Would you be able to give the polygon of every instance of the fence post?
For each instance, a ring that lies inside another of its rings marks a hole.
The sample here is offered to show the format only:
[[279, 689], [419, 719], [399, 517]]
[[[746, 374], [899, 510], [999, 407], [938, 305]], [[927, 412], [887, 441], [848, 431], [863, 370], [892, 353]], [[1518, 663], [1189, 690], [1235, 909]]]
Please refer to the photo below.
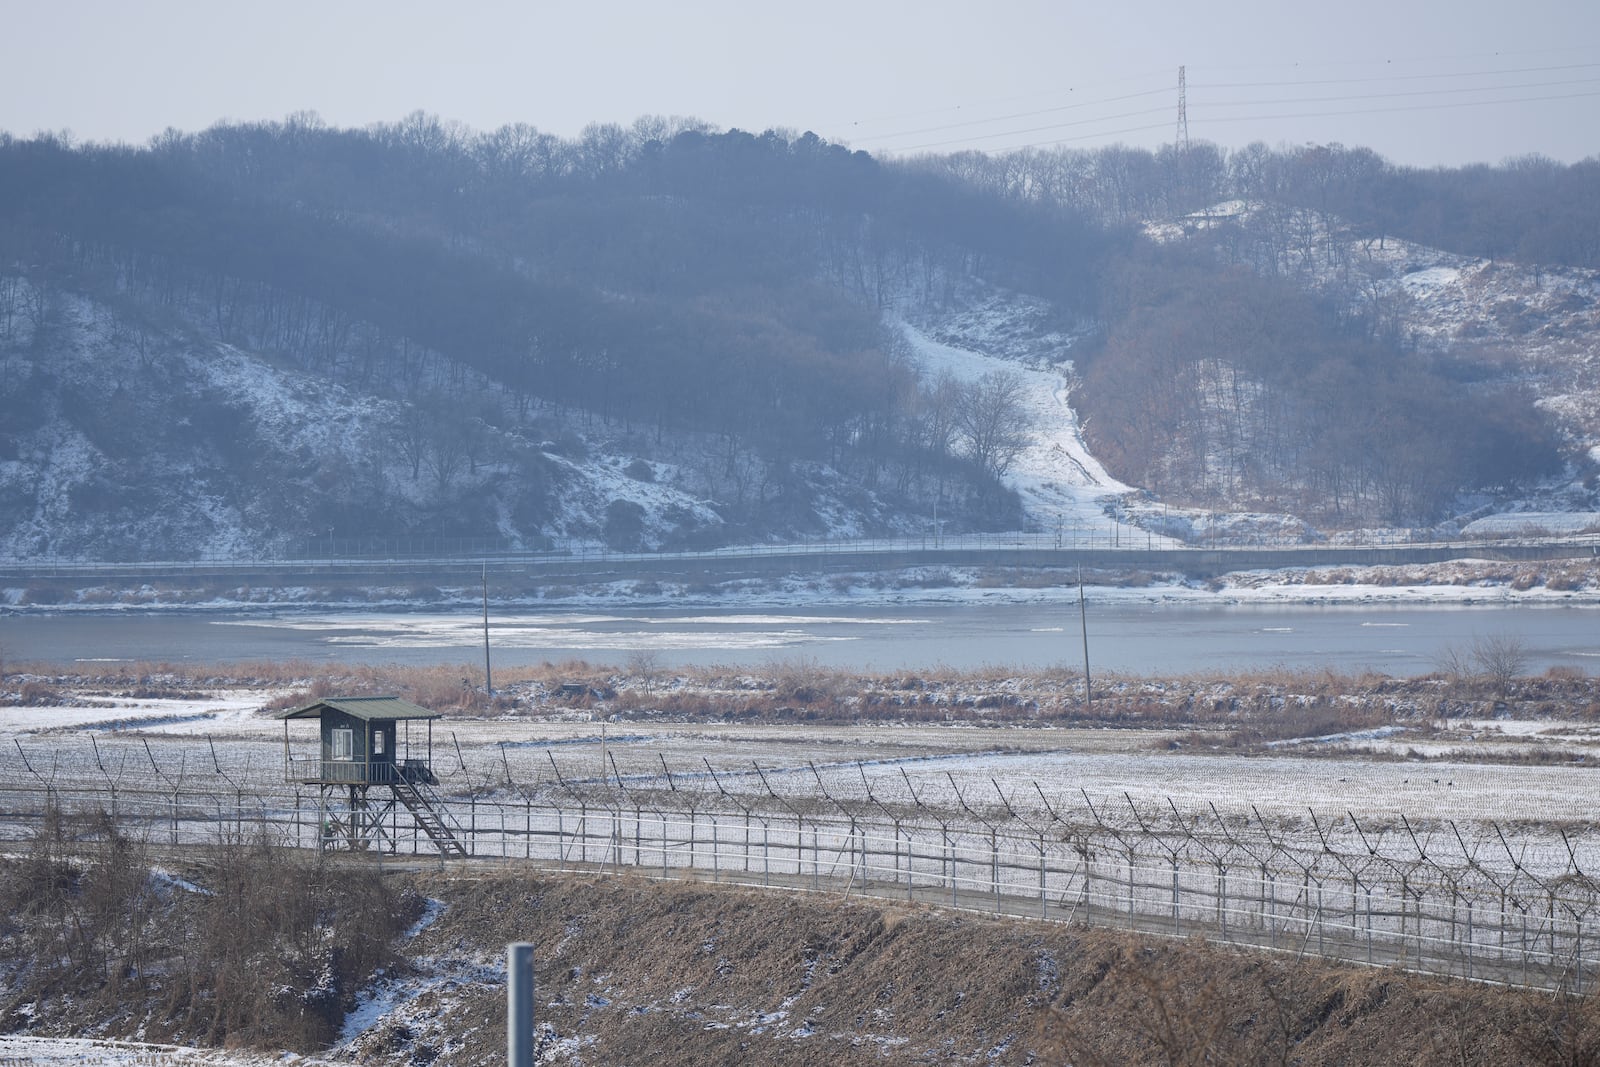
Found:
[[1575, 922], [1574, 934], [1575, 942], [1574, 952], [1575, 956], [1575, 993], [1581, 997], [1584, 993], [1583, 929], [1582, 921], [1580, 919]]
[[991, 878], [994, 901], [994, 909], [997, 915], [1001, 910], [1000, 868], [997, 832], [992, 827], [990, 832], [991, 842]]
[[[906, 893], [908, 902], [914, 899], [914, 877], [913, 868], [915, 855], [911, 837], [908, 833], [905, 837], [905, 849]], [[895, 824], [896, 846], [896, 863], [898, 871], [898, 859], [900, 836], [900, 825], [897, 819]]]
[[1474, 938], [1474, 903], [1469, 897], [1467, 901], [1466, 914], [1466, 929], [1467, 933], [1466, 950], [1467, 977], [1470, 981], [1474, 976], [1474, 962], [1473, 958]]
[[507, 946], [507, 1043], [508, 1067], [534, 1067], [534, 999], [533, 944], [525, 943], [512, 943]]
[[1277, 918], [1276, 873], [1269, 873], [1268, 880], [1270, 906], [1269, 929], [1269, 946], [1276, 950]]
[[1128, 885], [1127, 910], [1128, 926], [1131, 931], [1135, 926], [1135, 874], [1134, 853], [1130, 847], [1127, 855], [1128, 869]]
[[1369, 885], [1365, 890], [1366, 918], [1367, 964], [1372, 966], [1373, 960], [1373, 937], [1372, 914], [1372, 891]]
[[1041, 912], [1041, 919], [1048, 918], [1047, 875], [1046, 844], [1044, 836], [1041, 832], [1039, 839], [1039, 885]]
[[812, 850], [813, 854], [812, 871], [812, 886], [813, 890], [819, 889], [820, 881], [820, 856], [819, 825], [814, 824], [812, 831]]
[[947, 861], [950, 865], [950, 907], [957, 905], [957, 894], [955, 894], [955, 846], [950, 839], [950, 832], [949, 827], [941, 827], [944, 832], [944, 854], [941, 858], [941, 866]]
[[1177, 858], [1175, 852], [1171, 857], [1172, 909], [1173, 930], [1175, 935], [1181, 933], [1179, 882], [1179, 875]]
[[1228, 915], [1229, 909], [1228, 902], [1227, 869], [1225, 865], [1218, 863], [1218, 901], [1217, 906], [1218, 916], [1221, 933], [1221, 940], [1225, 943], [1229, 941], [1228, 924]]
[[[1082, 898], [1085, 910], [1085, 923], [1093, 925], [1093, 896], [1092, 885], [1093, 859], [1091, 855], [1086, 854], [1082, 856], [1083, 874], [1083, 883]], [[1073, 912], [1069, 914], [1069, 921], [1076, 910], [1076, 906], [1074, 906]]]

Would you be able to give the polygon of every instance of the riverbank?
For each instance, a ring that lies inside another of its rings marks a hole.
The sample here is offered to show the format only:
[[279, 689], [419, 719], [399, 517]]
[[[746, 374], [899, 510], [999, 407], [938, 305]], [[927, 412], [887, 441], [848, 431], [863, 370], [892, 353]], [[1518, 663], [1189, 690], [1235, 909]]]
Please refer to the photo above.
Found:
[[643, 579], [545, 580], [485, 571], [479, 581], [460, 583], [373, 581], [331, 574], [319, 581], [290, 584], [142, 581], [93, 576], [42, 578], [0, 587], [0, 611], [17, 614], [141, 611], [200, 611], [236, 613], [362, 609], [390, 611], [447, 611], [490, 603], [494, 609], [531, 608], [739, 606], [802, 607], [991, 603], [1051, 603], [1077, 600], [1080, 585], [1090, 600], [1130, 603], [1261, 604], [1329, 604], [1384, 603], [1451, 604], [1600, 603], [1600, 559], [1580, 558], [1536, 561], [1460, 560], [1426, 564], [1318, 567], [1236, 571], [1202, 579], [1177, 573], [1131, 569], [1086, 568], [1081, 573], [1058, 568], [918, 566], [876, 571], [723, 578], [708, 574]]

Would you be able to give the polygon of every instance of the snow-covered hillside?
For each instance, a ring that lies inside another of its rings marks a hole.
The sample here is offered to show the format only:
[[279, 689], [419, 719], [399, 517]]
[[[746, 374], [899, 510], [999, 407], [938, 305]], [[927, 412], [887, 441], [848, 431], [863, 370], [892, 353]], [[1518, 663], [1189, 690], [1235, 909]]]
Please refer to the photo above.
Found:
[[[814, 460], [781, 461], [729, 448], [725, 440], [620, 423], [554, 405], [523, 418], [505, 418], [508, 398], [445, 413], [431, 410], [447, 382], [471, 374], [433, 355], [408, 393], [288, 364], [270, 352], [215, 342], [194, 308], [154, 328], [147, 317], [87, 295], [62, 293], [47, 337], [19, 318], [0, 354], [5, 419], [0, 424], [0, 558], [244, 558], [344, 552], [414, 551], [420, 544], [542, 549], [703, 548], [732, 542], [955, 532], [986, 521], [972, 498], [936, 511]], [[1600, 273], [1473, 260], [1395, 239], [1357, 239], [1303, 212], [1284, 225], [1298, 236], [1272, 264], [1471, 371], [1525, 382], [1574, 445], [1600, 461]], [[968, 278], [936, 305], [900, 298], [883, 316], [924, 381], [973, 382], [1004, 371], [1021, 385], [1030, 439], [1001, 479], [1018, 496], [1026, 529], [1065, 537], [1137, 521], [1142, 540], [1272, 530], [1275, 536], [1318, 537], [1291, 515], [1211, 516], [1171, 509], [1117, 479], [1086, 449], [1074, 404], [1073, 347], [1098, 324], [1063, 325], [1048, 302]], [[1176, 224], [1148, 227], [1151, 236], [1169, 241], [1257, 223], [1253, 206], [1234, 201]], [[1510, 509], [1555, 512], [1593, 509], [1580, 469], [1564, 482], [1543, 486]], [[1464, 500], [1463, 522], [1503, 510]]]
[[[1395, 237], [1358, 236], [1339, 219], [1316, 212], [1231, 200], [1178, 220], [1147, 224], [1145, 234], [1158, 241], [1213, 240], [1227, 260], [1288, 278], [1329, 297], [1364, 319], [1372, 330], [1394, 335], [1451, 366], [1466, 380], [1516, 382], [1532, 391], [1577, 454], [1600, 464], [1600, 271], [1467, 257]], [[1528, 510], [1567, 511], [1594, 508], [1588, 470], [1570, 469], [1567, 477], [1529, 490], [1526, 500], [1498, 503], [1512, 513]], [[1491, 513], [1463, 500], [1470, 520]]]
[[1132, 491], [1109, 474], [1086, 447], [1071, 400], [1072, 363], [1068, 357], [1075, 337], [1045, 327], [1048, 308], [1024, 295], [990, 290], [956, 309], [922, 310], [912, 319], [891, 313], [889, 324], [903, 336], [925, 379], [934, 380], [946, 375], [957, 382], [973, 382], [995, 373], [1012, 374], [1022, 385], [1022, 405], [1031, 441], [1010, 465], [1004, 481], [1020, 495], [1028, 528], [1038, 531], [1068, 533], [1107, 526], [1116, 502]]
[[[574, 410], [549, 409], [519, 420], [502, 396], [475, 408], [436, 410], [446, 382], [464, 373], [440, 359], [405, 396], [289, 365], [273, 354], [210, 340], [201, 325], [178, 319], [157, 330], [136, 314], [82, 294], [57, 294], [47, 337], [19, 322], [0, 354], [5, 419], [0, 422], [0, 559], [266, 558], [335, 552], [412, 553], [491, 544], [513, 549], [690, 548], [775, 537], [846, 537], [916, 531], [919, 520], [819, 462], [794, 462], [776, 479], [767, 461], [704, 435], [640, 430]], [[486, 398], [498, 396], [491, 383], [469, 382]]]

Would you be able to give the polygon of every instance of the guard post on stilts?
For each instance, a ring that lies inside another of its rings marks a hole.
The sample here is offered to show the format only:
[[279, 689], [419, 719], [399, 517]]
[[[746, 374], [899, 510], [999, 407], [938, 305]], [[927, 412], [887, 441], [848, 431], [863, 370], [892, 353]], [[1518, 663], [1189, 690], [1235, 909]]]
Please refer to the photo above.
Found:
[[[414, 825], [426, 835], [442, 856], [467, 856], [459, 827], [431, 787], [438, 781], [431, 768], [433, 722], [440, 714], [394, 696], [329, 697], [277, 714], [285, 723], [284, 751], [286, 780], [319, 788], [319, 840], [322, 850], [398, 852], [396, 804], [406, 808]], [[297, 756], [291, 748], [290, 720], [318, 719], [321, 749], [316, 755]], [[426, 725], [425, 745], [413, 745], [412, 731]]]

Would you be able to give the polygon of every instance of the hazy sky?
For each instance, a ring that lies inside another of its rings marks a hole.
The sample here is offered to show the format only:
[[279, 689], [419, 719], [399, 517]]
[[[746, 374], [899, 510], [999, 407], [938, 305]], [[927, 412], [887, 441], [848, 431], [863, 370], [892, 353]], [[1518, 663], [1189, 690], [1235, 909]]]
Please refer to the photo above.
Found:
[[19, 135], [66, 128], [82, 140], [142, 142], [168, 126], [194, 132], [221, 120], [275, 119], [306, 109], [341, 127], [395, 120], [418, 108], [485, 130], [518, 120], [569, 137], [593, 121], [629, 122], [641, 114], [692, 115], [722, 127], [803, 129], [872, 151], [1127, 143], [1155, 147], [1176, 135], [1178, 66], [1187, 67], [1189, 136], [1233, 147], [1253, 141], [1364, 144], [1403, 164], [1490, 162], [1535, 151], [1565, 161], [1600, 155], [1600, 1], [1586, 0], [1263, 0], [1192, 2], [989, 0], [741, 2], [495, 2], [147, 0], [0, 0], [0, 129]]

